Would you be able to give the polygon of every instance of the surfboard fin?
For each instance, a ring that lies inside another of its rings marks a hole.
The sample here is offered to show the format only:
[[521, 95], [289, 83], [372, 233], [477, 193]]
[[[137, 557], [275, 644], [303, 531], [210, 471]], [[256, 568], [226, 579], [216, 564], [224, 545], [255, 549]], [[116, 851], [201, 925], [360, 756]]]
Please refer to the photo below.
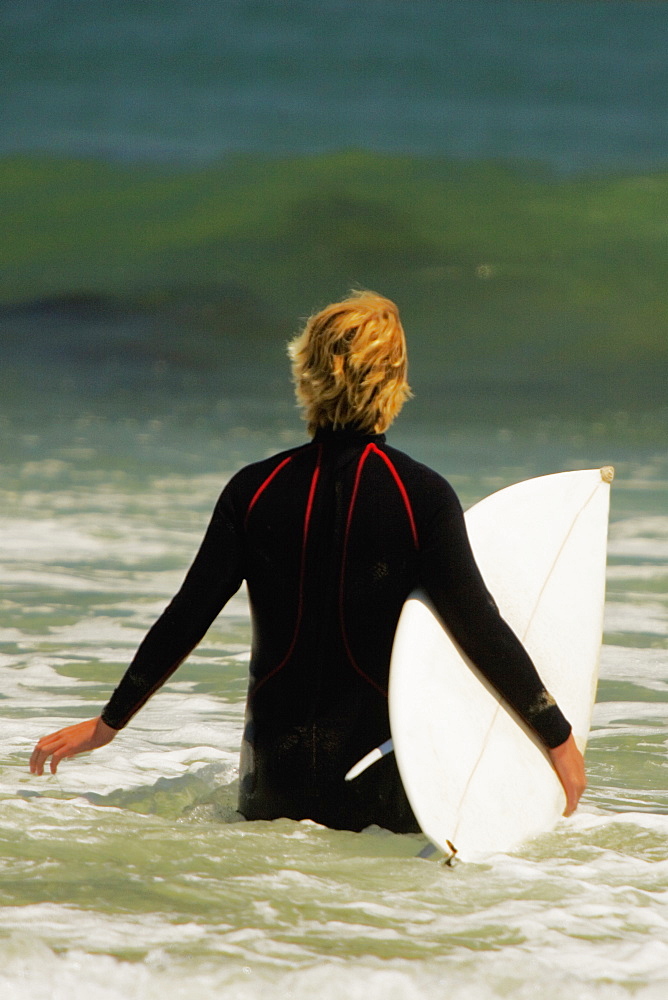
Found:
[[451, 854], [443, 859], [443, 864], [449, 867], [453, 867], [456, 861], [457, 849], [452, 843], [452, 842], [446, 839], [446, 843], [451, 852]]
[[373, 764], [388, 754], [394, 751], [393, 740], [389, 739], [379, 746], [375, 748], [367, 754], [348, 771], [345, 776], [345, 781], [352, 781]]

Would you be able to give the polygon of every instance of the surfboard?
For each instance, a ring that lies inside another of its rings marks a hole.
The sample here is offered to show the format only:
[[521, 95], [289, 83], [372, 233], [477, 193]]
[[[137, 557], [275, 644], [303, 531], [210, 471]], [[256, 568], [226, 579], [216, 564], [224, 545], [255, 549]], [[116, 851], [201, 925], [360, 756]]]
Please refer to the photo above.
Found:
[[[393, 745], [405, 790], [423, 832], [446, 855], [474, 862], [514, 848], [530, 837], [553, 828], [563, 813], [566, 797], [543, 746], [460, 651], [423, 593], [415, 592], [405, 603], [396, 632], [390, 671], [389, 710]], [[465, 513], [467, 528], [476, 560], [501, 613], [525, 645], [543, 681], [571, 723], [577, 745], [584, 753], [595, 696], [602, 633], [610, 482], [614, 471], [609, 468], [561, 473], [524, 481], [485, 498]], [[387, 744], [366, 757], [357, 770], [390, 749]]]

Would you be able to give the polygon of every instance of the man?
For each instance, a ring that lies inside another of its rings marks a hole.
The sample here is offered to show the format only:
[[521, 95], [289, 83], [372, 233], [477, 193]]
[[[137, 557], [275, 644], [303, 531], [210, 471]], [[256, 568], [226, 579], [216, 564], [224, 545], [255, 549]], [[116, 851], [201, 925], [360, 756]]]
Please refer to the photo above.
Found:
[[585, 786], [584, 764], [565, 719], [545, 688], [524, 648], [499, 614], [472, 557], [459, 501], [448, 483], [435, 472], [386, 444], [384, 433], [409, 395], [405, 339], [396, 305], [375, 293], [362, 291], [312, 316], [289, 347], [298, 400], [304, 409], [311, 442], [240, 470], [220, 496], [200, 549], [180, 591], [149, 632], [101, 716], [40, 739], [31, 758], [31, 772], [41, 774], [48, 758], [54, 773], [61, 759], [108, 744], [200, 641], [223, 606], [246, 579], [251, 610], [253, 636], [245, 726], [241, 751], [239, 811], [249, 819], [307, 818], [332, 827], [359, 830], [373, 823], [401, 833], [418, 830], [392, 754], [350, 784], [343, 779], [350, 766], [389, 737], [387, 693], [391, 645], [403, 602], [416, 586], [424, 588], [460, 647], [543, 741], [567, 794], [566, 815], [574, 810]]

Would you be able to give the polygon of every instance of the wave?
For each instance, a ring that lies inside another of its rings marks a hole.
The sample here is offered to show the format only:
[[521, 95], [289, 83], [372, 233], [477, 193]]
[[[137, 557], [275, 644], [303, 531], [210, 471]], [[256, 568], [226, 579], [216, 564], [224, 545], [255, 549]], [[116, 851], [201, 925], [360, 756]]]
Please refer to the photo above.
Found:
[[298, 318], [355, 286], [374, 287], [399, 301], [407, 327], [427, 354], [453, 365], [531, 370], [621, 370], [627, 365], [654, 367], [668, 362], [665, 320], [668, 305], [664, 271], [665, 220], [659, 210], [668, 197], [668, 172], [606, 176], [555, 177], [538, 166], [407, 157], [351, 151], [334, 154], [283, 158], [237, 156], [205, 169], [168, 170], [145, 166], [120, 166], [93, 160], [12, 157], [0, 161], [0, 203], [5, 219], [5, 266], [0, 284], [0, 323], [9, 330], [22, 317], [65, 315], [70, 329], [103, 317], [160, 316], [207, 338], [250, 336], [263, 340], [289, 335]]

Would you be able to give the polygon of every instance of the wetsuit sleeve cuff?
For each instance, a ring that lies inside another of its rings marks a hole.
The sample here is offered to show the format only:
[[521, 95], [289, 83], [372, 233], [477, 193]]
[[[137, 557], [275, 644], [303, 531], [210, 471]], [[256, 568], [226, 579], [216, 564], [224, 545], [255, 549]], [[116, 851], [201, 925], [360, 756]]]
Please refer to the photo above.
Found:
[[106, 707], [101, 714], [101, 720], [109, 727], [119, 731], [127, 724], [121, 721], [117, 718], [114, 717], [112, 713], [108, 712]]
[[531, 720], [532, 724], [541, 740], [548, 749], [554, 749], [567, 740], [571, 733], [571, 726], [557, 705], [550, 705]]

